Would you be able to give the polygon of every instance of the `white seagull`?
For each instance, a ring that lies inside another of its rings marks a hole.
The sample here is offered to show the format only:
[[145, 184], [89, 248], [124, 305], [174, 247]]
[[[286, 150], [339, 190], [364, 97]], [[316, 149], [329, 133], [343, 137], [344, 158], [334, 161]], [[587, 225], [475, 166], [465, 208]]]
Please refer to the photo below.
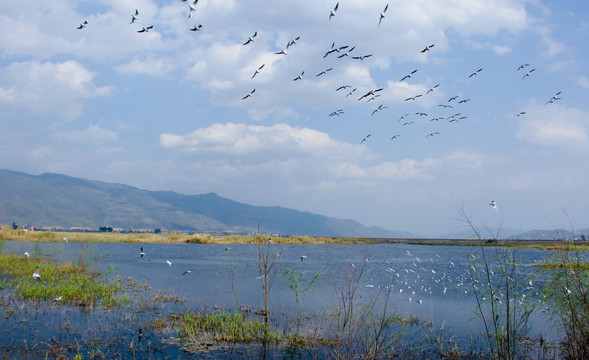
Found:
[[498, 208], [496, 203], [493, 199], [489, 205], [493, 208], [495, 212], [498, 212]]
[[172, 262], [168, 260], [166, 260], [166, 264], [170, 266], [171, 267], [172, 266]]
[[241, 45], [247, 45], [252, 42], [254, 41], [254, 39], [257, 35], [257, 31], [255, 31], [253, 35], [247, 38], [249, 39]]
[[40, 277], [39, 270], [39, 265], [38, 265], [35, 271], [32, 276], [36, 279], [41, 281], [41, 282], [45, 283], [45, 281]]
[[380, 26], [382, 19], [386, 18], [385, 17], [385, 14], [388, 8], [389, 4], [387, 4], [384, 9], [380, 14], [378, 26]]
[[339, 5], [339, 1], [335, 6], [333, 10], [330, 11], [329, 19], [330, 21], [332, 17], [334, 17]]
[[143, 247], [141, 247], [140, 252], [140, 256], [142, 259], [145, 255], [144, 250], [143, 252]]

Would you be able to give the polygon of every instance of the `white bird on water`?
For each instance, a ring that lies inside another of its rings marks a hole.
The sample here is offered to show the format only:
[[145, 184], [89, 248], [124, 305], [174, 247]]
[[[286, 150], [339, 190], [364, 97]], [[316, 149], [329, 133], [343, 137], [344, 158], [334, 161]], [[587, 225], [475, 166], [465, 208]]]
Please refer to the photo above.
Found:
[[26, 251], [25, 250], [24, 255], [28, 258], [30, 258], [30, 254]]
[[171, 267], [172, 266], [172, 262], [168, 260], [166, 260], [166, 264], [170, 266]]
[[35, 271], [32, 276], [34, 277], [32, 278], [42, 281], [44, 283], [46, 282], [40, 277], [39, 270], [39, 265], [38, 265]]

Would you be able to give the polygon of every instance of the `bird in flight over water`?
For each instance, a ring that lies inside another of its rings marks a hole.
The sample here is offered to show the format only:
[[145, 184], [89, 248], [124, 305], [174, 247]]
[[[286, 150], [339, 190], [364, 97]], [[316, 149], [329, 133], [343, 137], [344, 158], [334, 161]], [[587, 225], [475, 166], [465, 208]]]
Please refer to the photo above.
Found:
[[33, 276], [33, 278], [40, 281], [44, 283], [47, 283], [40, 277], [39, 270], [39, 265], [38, 265], [35, 271], [32, 276]]

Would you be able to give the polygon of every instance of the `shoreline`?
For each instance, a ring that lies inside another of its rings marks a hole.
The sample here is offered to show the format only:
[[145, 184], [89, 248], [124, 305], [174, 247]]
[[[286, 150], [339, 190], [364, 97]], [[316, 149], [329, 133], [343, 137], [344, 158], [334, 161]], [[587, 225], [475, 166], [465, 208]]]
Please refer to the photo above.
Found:
[[575, 250], [580, 251], [589, 251], [589, 242], [584, 242], [568, 240], [535, 240], [485, 239], [443, 238], [406, 238], [322, 237], [300, 236], [242, 235], [183, 234], [179, 233], [163, 233], [159, 234], [147, 233], [84, 232], [34, 231], [26, 231], [22, 229], [11, 229], [4, 226], [0, 231], [0, 241], [64, 242], [93, 242], [150, 243], [168, 243], [172, 244], [187, 243], [210, 244], [265, 244], [270, 237], [273, 243], [278, 244], [332, 245], [336, 244], [347, 245], [396, 244], [404, 244], [438, 246], [502, 246], [531, 249], [559, 251]]

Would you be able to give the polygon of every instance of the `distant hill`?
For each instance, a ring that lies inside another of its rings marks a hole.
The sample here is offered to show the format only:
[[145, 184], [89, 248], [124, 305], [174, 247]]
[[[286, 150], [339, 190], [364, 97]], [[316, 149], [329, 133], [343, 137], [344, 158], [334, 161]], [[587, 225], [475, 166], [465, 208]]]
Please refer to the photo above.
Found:
[[185, 195], [169, 191], [147, 191], [130, 186], [71, 177], [59, 174], [47, 173], [38, 176], [7, 170], [0, 170], [0, 224], [29, 225], [46, 228], [78, 228], [97, 229], [104, 226], [126, 230], [152, 230], [158, 228], [163, 231], [178, 232], [227, 233], [255, 233], [258, 229], [258, 219], [261, 233], [286, 235], [301, 235], [335, 237], [370, 237], [375, 238], [416, 237], [416, 235], [404, 232], [388, 230], [377, 227], [366, 227], [353, 220], [343, 220], [281, 207], [252, 206], [223, 198], [214, 193], [198, 195]]

